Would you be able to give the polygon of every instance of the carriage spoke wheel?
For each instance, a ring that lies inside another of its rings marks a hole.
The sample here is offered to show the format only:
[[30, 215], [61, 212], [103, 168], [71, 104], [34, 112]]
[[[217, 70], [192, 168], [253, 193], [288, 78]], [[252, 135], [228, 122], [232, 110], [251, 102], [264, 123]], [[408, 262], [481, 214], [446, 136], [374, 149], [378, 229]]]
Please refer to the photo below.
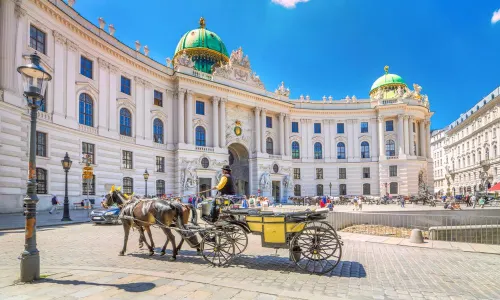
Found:
[[224, 232], [219, 230], [209, 230], [204, 236], [201, 245], [201, 249], [203, 258], [209, 263], [215, 266], [220, 267], [228, 265], [232, 261], [235, 256], [235, 246], [232, 237]]
[[298, 267], [307, 272], [312, 273], [323, 274], [331, 272], [338, 264], [340, 262], [342, 251], [341, 247], [342, 245], [335, 230], [329, 224], [321, 222], [314, 222], [306, 224], [305, 228], [293, 238], [290, 244], [290, 255], [292, 259]]
[[225, 226], [224, 230], [231, 238], [234, 244], [235, 248], [235, 253], [236, 255], [240, 254], [247, 248], [248, 242], [248, 237], [246, 233], [243, 228], [237, 225], [231, 225], [226, 227]]

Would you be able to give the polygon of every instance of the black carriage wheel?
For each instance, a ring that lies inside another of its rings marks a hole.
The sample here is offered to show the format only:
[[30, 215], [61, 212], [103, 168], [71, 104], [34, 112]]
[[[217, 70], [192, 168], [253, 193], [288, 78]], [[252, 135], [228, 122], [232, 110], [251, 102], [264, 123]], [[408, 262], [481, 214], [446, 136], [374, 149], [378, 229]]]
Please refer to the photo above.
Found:
[[220, 267], [227, 265], [234, 259], [235, 255], [235, 246], [233, 240], [229, 235], [222, 231], [218, 230], [209, 230], [203, 237], [201, 245], [201, 249], [203, 258], [209, 263], [215, 266]]
[[247, 234], [242, 227], [241, 227], [237, 225], [232, 225], [225, 228], [225, 232], [231, 237], [235, 247], [235, 251], [236, 255], [243, 253], [243, 251], [247, 248], [248, 244], [248, 238]]
[[323, 274], [331, 272], [338, 264], [340, 261], [342, 253], [342, 245], [336, 232], [329, 224], [322, 222], [307, 223], [304, 229], [293, 238], [290, 244], [290, 256], [297, 266], [305, 271], [312, 273]]

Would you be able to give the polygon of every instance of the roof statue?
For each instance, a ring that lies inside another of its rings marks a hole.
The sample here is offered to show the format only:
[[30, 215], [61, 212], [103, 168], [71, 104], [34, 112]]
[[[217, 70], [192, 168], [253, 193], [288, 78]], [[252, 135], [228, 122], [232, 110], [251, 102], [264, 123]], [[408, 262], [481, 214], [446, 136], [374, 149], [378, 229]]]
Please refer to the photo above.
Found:
[[186, 50], [182, 50], [184, 51], [180, 54], [182, 55], [177, 55], [174, 59], [174, 65], [177, 66], [184, 66], [189, 68], [193, 68], [195, 64], [194, 63], [192, 59], [192, 58], [187, 55]]
[[281, 83], [275, 91], [275, 93], [282, 96], [289, 97], [290, 93], [290, 92], [289, 88], [285, 88], [284, 81], [281, 82]]
[[301, 94], [299, 98], [300, 102], [304, 102], [304, 96], [302, 95]]
[[243, 51], [240, 46], [237, 50], [233, 50], [229, 59], [229, 62], [219, 65], [214, 65], [212, 75], [219, 76], [228, 79], [242, 82], [246, 84], [260, 88], [265, 89], [264, 85], [257, 74], [252, 71], [248, 56], [249, 55], [244, 55]]
[[322, 97], [323, 103], [326, 103], [327, 97], [325, 95]]

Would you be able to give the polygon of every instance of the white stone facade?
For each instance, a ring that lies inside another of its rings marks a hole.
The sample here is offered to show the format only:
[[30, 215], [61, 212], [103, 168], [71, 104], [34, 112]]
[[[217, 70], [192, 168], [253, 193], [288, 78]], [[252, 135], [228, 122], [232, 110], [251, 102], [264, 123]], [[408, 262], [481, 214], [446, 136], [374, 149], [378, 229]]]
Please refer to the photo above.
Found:
[[[389, 192], [407, 195], [418, 193], [418, 174], [423, 171], [426, 183], [431, 187], [434, 180], [430, 144], [430, 112], [426, 96], [421, 99], [419, 91], [398, 94], [392, 99], [384, 99], [377, 95], [367, 99], [356, 98], [311, 100], [309, 96], [291, 99], [283, 84], [273, 92], [266, 90], [240, 48], [231, 54], [231, 64], [217, 69], [212, 75], [194, 70], [190, 59], [180, 56], [164, 65], [149, 58], [147, 47], [142, 54], [140, 44], [136, 42], [136, 49], [129, 48], [113, 37], [115, 28], [109, 25], [109, 33], [105, 31], [105, 21], [100, 19], [99, 26], [93, 25], [62, 1], [16, 0], [0, 0], [0, 76], [0, 212], [21, 211], [28, 167], [29, 115], [22, 94], [21, 79], [15, 69], [28, 61], [22, 56], [35, 52], [30, 40], [32, 26], [44, 34], [43, 51], [39, 51], [44, 67], [54, 76], [47, 89], [44, 111], [38, 113], [37, 131], [46, 137], [36, 166], [44, 172], [44, 193], [39, 195], [39, 208], [49, 208], [52, 193], [62, 199], [64, 192], [64, 173], [60, 163], [66, 152], [74, 162], [69, 174], [69, 190], [70, 202], [84, 199], [81, 175], [83, 143], [93, 145], [96, 197], [105, 193], [111, 184], [124, 185], [124, 178], [133, 181], [132, 190], [137, 194], [145, 194], [144, 169], [150, 174], [147, 184], [149, 194], [155, 194], [163, 181], [165, 194], [188, 195], [215, 185], [223, 165], [231, 164], [238, 183], [237, 190], [241, 193], [275, 196], [282, 202], [295, 193], [315, 195], [322, 184], [324, 194], [377, 195]], [[87, 99], [92, 110], [86, 123], [82, 121], [82, 99]], [[123, 107], [131, 114], [131, 122], [122, 129], [120, 116]], [[157, 118], [163, 125], [161, 134], [155, 133], [153, 128]], [[298, 142], [301, 155], [292, 154], [292, 142]], [[394, 152], [386, 152], [386, 142], [394, 140]], [[200, 126], [205, 130], [204, 145], [196, 131]], [[157, 157], [164, 157], [164, 170], [157, 169]], [[156, 92], [162, 93], [162, 103], [155, 103]], [[345, 143], [345, 155], [339, 152], [338, 143]], [[91, 68], [87, 70], [82, 57], [91, 62]], [[204, 114], [197, 112], [197, 106], [204, 106]], [[132, 152], [130, 163], [124, 150]], [[269, 147], [268, 138], [272, 139], [272, 152]], [[300, 178], [296, 178], [297, 172], [293, 169], [300, 169]], [[122, 77], [129, 80], [124, 85]]]
[[500, 131], [500, 88], [499, 86], [456, 120], [444, 129], [433, 132], [431, 140], [431, 146], [433, 155], [435, 174], [435, 193], [455, 195], [459, 194], [463, 195], [483, 191], [488, 187], [500, 182], [500, 155], [499, 151]]

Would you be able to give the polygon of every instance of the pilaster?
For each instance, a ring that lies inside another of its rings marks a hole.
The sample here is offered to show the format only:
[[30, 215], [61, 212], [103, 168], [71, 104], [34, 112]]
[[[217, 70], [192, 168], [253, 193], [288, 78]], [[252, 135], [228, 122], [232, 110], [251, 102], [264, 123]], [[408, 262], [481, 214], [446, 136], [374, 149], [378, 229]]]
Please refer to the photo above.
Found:
[[285, 150], [284, 131], [285, 133], [284, 126], [284, 119], [285, 115], [284, 113], [280, 113], [279, 116], [279, 140], [280, 150], [279, 154], [283, 156], [285, 155]]
[[76, 60], [78, 48], [76, 44], [69, 40], [66, 41], [67, 47], [67, 52], [66, 85], [66, 117], [69, 121], [69, 123], [65, 123], [75, 129], [78, 127], [78, 122], [76, 118], [77, 109], [76, 104], [77, 104], [76, 93]]
[[99, 99], [98, 104], [99, 110], [98, 108], [99, 117], [98, 115], [99, 120], [98, 125], [99, 123], [99, 130], [100, 134], [108, 131], [108, 116], [112, 113], [116, 113], [109, 111], [109, 63], [103, 59], [99, 58]]
[[180, 144], [184, 144], [185, 142], [185, 134], [184, 129], [185, 125], [184, 114], [185, 96], [186, 90], [182, 88], [179, 88], [178, 91], [177, 96], [178, 96], [177, 100], [178, 102], [177, 106], [178, 110], [177, 116], [178, 132], [178, 143]]
[[57, 31], [53, 31], [54, 40], [55, 42], [54, 53], [55, 57], [54, 62], [53, 87], [56, 92], [53, 95], [53, 108], [49, 108], [53, 110], [53, 122], [60, 125], [65, 125], [65, 118], [66, 114], [65, 110], [64, 95], [63, 91], [65, 90], [65, 66], [66, 38], [61, 34]]
[[266, 148], [266, 114], [267, 110], [264, 108], [262, 108], [261, 111], [261, 152], [263, 153], [267, 153]]
[[222, 148], [226, 148], [226, 108], [227, 98], [221, 98], [220, 101], [220, 114], [219, 112], [220, 118], [220, 147]]
[[108, 126], [109, 132], [117, 138], [118, 138], [118, 133], [117, 129], [118, 123], [117, 117], [118, 113], [117, 106], [117, 78], [119, 69], [115, 66], [110, 64], [109, 67], [109, 115]]
[[257, 154], [261, 152], [261, 147], [260, 136], [261, 132], [260, 125], [260, 118], [261, 108], [259, 107], [255, 107], [254, 110], [254, 118], [255, 142], [254, 141], [255, 148], [255, 153]]
[[187, 144], [192, 145], [194, 144], [193, 141], [194, 134], [193, 133], [193, 91], [189, 90], [188, 89], [186, 99], [187, 97], [186, 108], [186, 130]]
[[213, 96], [211, 100], [212, 100], [212, 119], [213, 143], [213, 147], [219, 147], [219, 132], [218, 128], [219, 118], [219, 101], [220, 101], [219, 97]]

